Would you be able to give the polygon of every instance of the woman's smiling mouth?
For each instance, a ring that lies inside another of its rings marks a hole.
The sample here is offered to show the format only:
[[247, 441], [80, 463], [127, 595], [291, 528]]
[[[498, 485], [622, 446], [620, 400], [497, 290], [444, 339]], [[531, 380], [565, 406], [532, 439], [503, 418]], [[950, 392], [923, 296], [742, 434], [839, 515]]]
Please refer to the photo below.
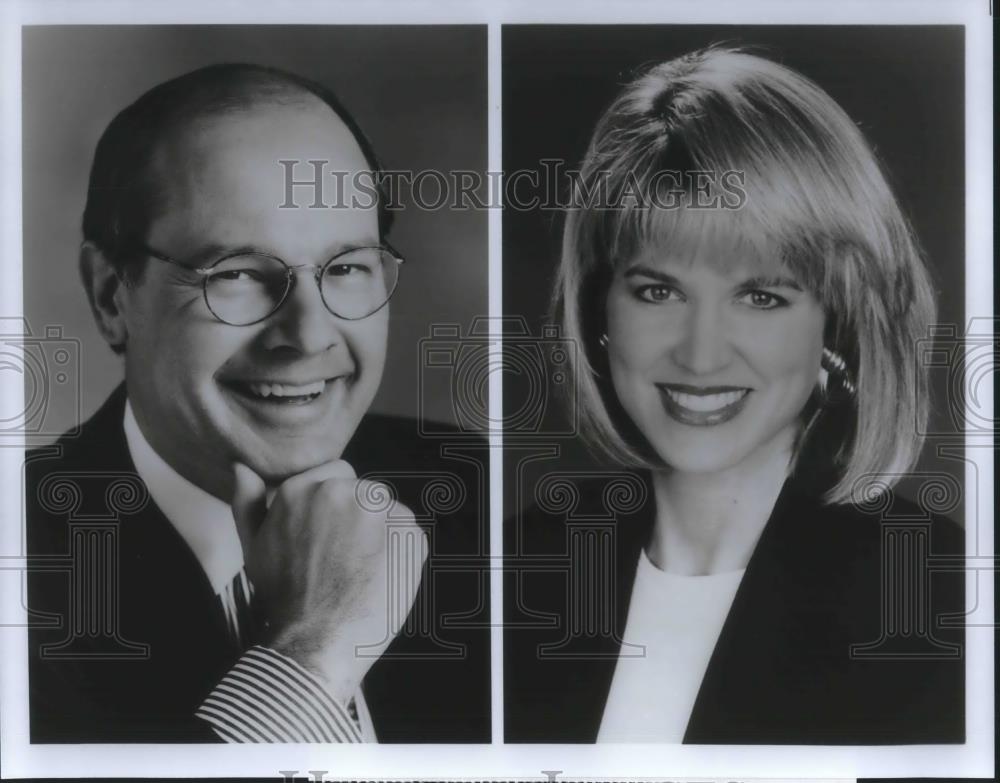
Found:
[[698, 387], [682, 384], [665, 384], [655, 384], [660, 392], [662, 404], [667, 414], [682, 424], [694, 426], [711, 426], [725, 423], [737, 415], [743, 408], [752, 390], [745, 387]]

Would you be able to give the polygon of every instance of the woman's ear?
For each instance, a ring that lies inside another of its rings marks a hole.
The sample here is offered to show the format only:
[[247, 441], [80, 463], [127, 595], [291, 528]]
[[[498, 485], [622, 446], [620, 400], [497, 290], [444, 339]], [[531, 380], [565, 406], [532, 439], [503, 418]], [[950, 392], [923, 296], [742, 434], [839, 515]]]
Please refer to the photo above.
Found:
[[114, 351], [119, 354], [124, 350], [127, 340], [127, 328], [122, 303], [122, 295], [124, 291], [124, 283], [118, 272], [101, 249], [91, 241], [85, 241], [81, 247], [79, 261], [79, 267], [82, 280], [98, 330]]

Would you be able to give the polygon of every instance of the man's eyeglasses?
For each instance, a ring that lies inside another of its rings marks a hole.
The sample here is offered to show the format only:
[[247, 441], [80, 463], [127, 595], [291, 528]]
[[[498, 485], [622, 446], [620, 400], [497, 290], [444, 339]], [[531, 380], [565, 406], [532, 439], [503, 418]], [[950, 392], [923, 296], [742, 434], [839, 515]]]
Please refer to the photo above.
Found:
[[399, 267], [405, 260], [388, 245], [351, 248], [332, 257], [323, 265], [309, 264], [290, 266], [278, 257], [259, 253], [241, 253], [225, 256], [206, 267], [197, 268], [188, 266], [140, 242], [138, 247], [151, 257], [183, 268], [201, 276], [204, 299], [208, 308], [217, 319], [227, 324], [238, 326], [252, 325], [266, 319], [281, 307], [295, 283], [294, 269], [312, 268], [324, 304], [333, 315], [346, 320], [358, 320], [368, 317], [386, 305], [395, 290], [399, 276]]

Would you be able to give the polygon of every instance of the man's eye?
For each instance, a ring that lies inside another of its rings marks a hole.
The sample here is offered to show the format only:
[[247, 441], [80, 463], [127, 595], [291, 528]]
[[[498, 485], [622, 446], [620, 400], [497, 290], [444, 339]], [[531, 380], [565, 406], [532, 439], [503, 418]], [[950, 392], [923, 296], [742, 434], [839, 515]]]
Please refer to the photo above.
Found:
[[231, 282], [259, 282], [263, 280], [264, 276], [259, 270], [249, 269], [233, 269], [218, 271], [212, 275], [213, 279], [220, 281]]
[[368, 274], [372, 271], [366, 266], [361, 264], [331, 264], [327, 269], [326, 275], [334, 277], [340, 277], [355, 276], [364, 274]]
[[650, 284], [637, 287], [633, 292], [636, 297], [644, 301], [652, 303], [658, 303], [674, 299], [680, 298], [679, 294], [673, 287], [663, 284]]
[[739, 300], [747, 304], [756, 309], [765, 310], [774, 309], [788, 305], [788, 300], [782, 297], [764, 290], [752, 290], [744, 293]]

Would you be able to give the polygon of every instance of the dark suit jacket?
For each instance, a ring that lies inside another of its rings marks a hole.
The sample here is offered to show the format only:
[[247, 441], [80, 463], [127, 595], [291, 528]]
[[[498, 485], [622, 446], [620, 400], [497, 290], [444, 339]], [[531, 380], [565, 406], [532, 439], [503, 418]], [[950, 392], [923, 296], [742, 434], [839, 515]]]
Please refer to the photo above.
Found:
[[[206, 724], [193, 717], [195, 709], [240, 655], [230, 642], [219, 602], [194, 554], [148, 496], [130, 458], [122, 425], [126, 390], [121, 386], [76, 436], [30, 454], [26, 462], [26, 518], [31, 566], [28, 578], [31, 736], [32, 742], [191, 742], [216, 740]], [[380, 742], [481, 742], [490, 740], [488, 585], [482, 552], [488, 542], [485, 450], [468, 447], [456, 458], [441, 457], [440, 442], [420, 439], [414, 421], [380, 416], [366, 416], [344, 456], [359, 474], [389, 483], [431, 535], [431, 551], [409, 624], [369, 672], [363, 687]]]
[[[955, 743], [964, 742], [964, 666], [961, 627], [942, 628], [943, 614], [964, 612], [963, 575], [955, 558], [963, 554], [963, 530], [948, 520], [927, 515], [903, 499], [869, 513], [852, 506], [824, 506], [789, 479], [756, 546], [705, 673], [683, 738], [686, 744], [868, 744]], [[651, 531], [655, 507], [644, 476], [633, 474], [614, 491], [611, 480], [551, 483], [549, 498], [506, 527], [505, 731], [507, 742], [595, 742], [621, 647], [638, 556]]]

